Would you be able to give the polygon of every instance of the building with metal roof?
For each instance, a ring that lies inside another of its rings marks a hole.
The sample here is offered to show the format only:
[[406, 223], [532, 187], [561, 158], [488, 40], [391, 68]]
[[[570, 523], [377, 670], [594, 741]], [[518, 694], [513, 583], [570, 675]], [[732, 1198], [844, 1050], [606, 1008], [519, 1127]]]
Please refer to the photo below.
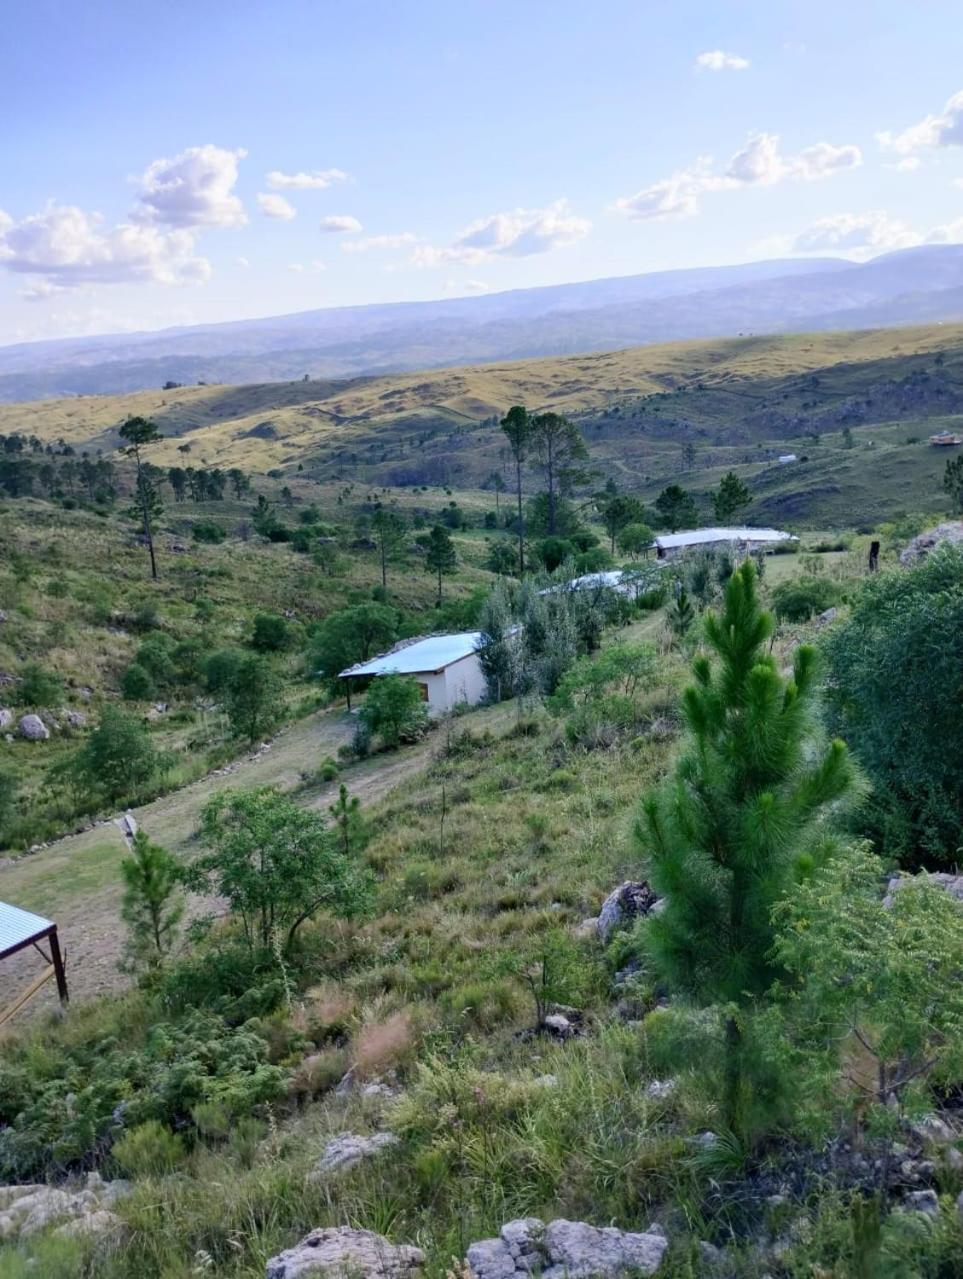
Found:
[[[32, 946], [48, 964], [45, 970], [5, 1008], [0, 1011], [0, 1025], [14, 1015], [51, 977], [55, 978], [61, 1001], [66, 1002], [68, 996], [64, 964], [60, 949], [56, 924], [48, 919], [5, 902], [0, 902], [0, 962]], [[45, 942], [50, 954], [42, 949]]]
[[746, 552], [767, 547], [782, 542], [799, 540], [795, 536], [783, 531], [771, 528], [733, 527], [712, 527], [658, 535], [654, 541], [658, 558], [669, 558], [690, 549], [729, 546]]
[[434, 716], [444, 714], [460, 704], [475, 705], [483, 699], [487, 689], [478, 654], [482, 641], [482, 632], [475, 631], [427, 636], [403, 642], [387, 652], [369, 660], [349, 667], [339, 673], [339, 678], [346, 681], [350, 706], [350, 680], [396, 674], [411, 676], [418, 683], [429, 713]]

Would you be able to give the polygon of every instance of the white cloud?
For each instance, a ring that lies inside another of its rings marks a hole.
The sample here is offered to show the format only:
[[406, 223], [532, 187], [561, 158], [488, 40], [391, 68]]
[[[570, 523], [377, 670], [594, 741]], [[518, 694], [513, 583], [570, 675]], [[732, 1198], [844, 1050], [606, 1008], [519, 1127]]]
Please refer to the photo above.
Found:
[[210, 262], [194, 254], [194, 233], [183, 229], [164, 231], [154, 226], [126, 223], [106, 228], [100, 215], [72, 206], [50, 204], [42, 211], [16, 222], [6, 216], [0, 222], [0, 265], [13, 272], [35, 277], [27, 288], [33, 297], [50, 295], [53, 291], [93, 284], [148, 282], [174, 285], [205, 281], [211, 274]]
[[362, 225], [358, 219], [350, 215], [331, 215], [321, 219], [320, 226], [321, 231], [327, 233], [339, 233], [343, 232], [358, 233], [362, 231]]
[[335, 168], [326, 170], [304, 171], [289, 174], [278, 170], [272, 170], [266, 176], [266, 184], [273, 189], [323, 189], [335, 184], [348, 180], [349, 174]]
[[342, 242], [341, 249], [346, 252], [362, 252], [370, 250], [399, 248], [417, 243], [420, 238], [412, 232], [391, 233], [366, 237], [362, 239]]
[[449, 279], [444, 282], [443, 288], [446, 293], [459, 295], [486, 293], [489, 287], [487, 283], [476, 279], [470, 279], [462, 281]]
[[877, 140], [882, 147], [902, 155], [910, 155], [920, 150], [957, 145], [963, 145], [963, 89], [952, 96], [939, 114], [929, 115], [920, 122], [896, 133], [885, 131], [876, 134]]
[[288, 270], [294, 273], [301, 273], [305, 270], [303, 264], [299, 263], [292, 263], [288, 265]]
[[327, 269], [326, 263], [322, 260], [318, 259], [313, 259], [311, 265], [315, 271], [323, 271]]
[[423, 246], [415, 249], [410, 260], [417, 265], [428, 266], [451, 262], [476, 263], [495, 257], [513, 257], [528, 256], [571, 245], [586, 236], [591, 228], [591, 222], [570, 213], [567, 201], [561, 199], [542, 209], [534, 210], [518, 209], [477, 219], [464, 229], [448, 247]]
[[175, 157], [155, 160], [138, 180], [140, 190], [139, 205], [134, 215], [137, 220], [186, 228], [206, 226], [237, 227], [248, 221], [241, 202], [233, 192], [238, 176], [238, 162], [246, 153], [243, 149], [229, 150], [209, 145], [189, 148]]
[[241, 256], [236, 259], [236, 265], [241, 268], [245, 269], [249, 268], [250, 264], [249, 260], [245, 256]]
[[725, 70], [733, 70], [737, 71], [747, 69], [750, 65], [749, 60], [741, 56], [721, 50], [713, 50], [701, 53], [696, 57], [695, 64], [697, 69], [718, 72]]
[[794, 238], [791, 247], [795, 252], [805, 253], [832, 250], [869, 255], [927, 244], [957, 243], [963, 240], [963, 219], [934, 227], [924, 232], [915, 230], [900, 219], [892, 217], [883, 211], [873, 211], [862, 214], [846, 213], [819, 219]]
[[778, 135], [763, 132], [750, 137], [746, 144], [733, 155], [722, 173], [714, 171], [710, 158], [700, 157], [691, 168], [682, 170], [631, 195], [616, 200], [613, 208], [633, 220], [657, 220], [691, 216], [698, 211], [700, 196], [705, 193], [740, 189], [751, 186], [771, 185], [784, 180], [818, 180], [863, 163], [860, 149], [853, 145], [836, 146], [823, 141], [805, 148], [795, 156], [784, 157], [780, 152]]
[[296, 215], [296, 210], [290, 202], [281, 195], [266, 193], [258, 193], [256, 199], [261, 212], [269, 217], [282, 220], [292, 220]]

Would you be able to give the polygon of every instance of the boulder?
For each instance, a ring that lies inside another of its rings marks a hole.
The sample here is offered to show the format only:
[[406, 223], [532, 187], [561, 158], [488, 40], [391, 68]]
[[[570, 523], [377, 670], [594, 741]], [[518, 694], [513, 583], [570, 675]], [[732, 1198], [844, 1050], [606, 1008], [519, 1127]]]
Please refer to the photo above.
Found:
[[39, 716], [35, 714], [28, 714], [21, 717], [19, 721], [19, 729], [21, 736], [28, 740], [34, 741], [47, 740], [50, 736], [50, 731]]
[[8, 729], [13, 722], [13, 712], [9, 709], [4, 707], [0, 707], [0, 731]]
[[346, 1227], [332, 1227], [313, 1230], [296, 1245], [272, 1258], [267, 1262], [266, 1279], [298, 1279], [302, 1276], [329, 1276], [333, 1279], [405, 1279], [416, 1271], [425, 1260], [421, 1249], [406, 1245], [393, 1245], [386, 1238], [373, 1232]]
[[659, 900], [646, 881], [626, 881], [617, 887], [606, 899], [599, 914], [596, 925], [596, 932], [599, 939], [603, 944], [608, 941], [612, 933], [618, 929], [627, 927], [633, 920], [649, 913]]
[[74, 710], [67, 710], [65, 717], [66, 722], [70, 728], [81, 728], [85, 726], [86, 722], [86, 716], [81, 712]]
[[0, 1240], [26, 1238], [60, 1221], [70, 1228], [69, 1232], [61, 1228], [63, 1233], [84, 1234], [100, 1234], [119, 1229], [121, 1222], [110, 1209], [130, 1191], [130, 1185], [127, 1181], [104, 1182], [97, 1173], [90, 1173], [83, 1187], [70, 1186], [56, 1187], [43, 1184], [14, 1185], [0, 1188]]
[[928, 1190], [910, 1191], [904, 1196], [903, 1203], [908, 1210], [919, 1212], [932, 1216], [939, 1215], [939, 1204], [936, 1190]]
[[824, 626], [834, 621], [838, 613], [837, 607], [830, 607], [816, 617], [816, 625], [820, 627]]
[[467, 1261], [475, 1279], [524, 1279], [536, 1272], [544, 1279], [616, 1279], [624, 1274], [653, 1275], [659, 1268], [669, 1243], [663, 1235], [652, 1230], [644, 1233], [625, 1232], [611, 1227], [596, 1227], [586, 1223], [558, 1219], [545, 1226], [538, 1218], [523, 1218], [505, 1224], [498, 1237], [473, 1243], [467, 1251]]
[[900, 563], [904, 566], [911, 566], [921, 560], [940, 544], [963, 544], [963, 521], [950, 521], [938, 525], [920, 534], [912, 540], [900, 554]]
[[399, 1144], [399, 1138], [390, 1132], [377, 1132], [369, 1136], [347, 1133], [342, 1134], [328, 1142], [312, 1174], [312, 1179], [347, 1169], [366, 1159], [374, 1157], [386, 1149]]

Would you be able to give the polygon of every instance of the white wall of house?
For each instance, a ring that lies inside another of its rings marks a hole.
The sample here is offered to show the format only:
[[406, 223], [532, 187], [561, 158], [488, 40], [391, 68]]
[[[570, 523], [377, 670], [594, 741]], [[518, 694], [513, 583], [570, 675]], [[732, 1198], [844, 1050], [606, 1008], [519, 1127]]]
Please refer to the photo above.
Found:
[[446, 709], [449, 710], [461, 703], [476, 705], [486, 696], [487, 687], [478, 654], [472, 653], [445, 668], [445, 677], [447, 704]]

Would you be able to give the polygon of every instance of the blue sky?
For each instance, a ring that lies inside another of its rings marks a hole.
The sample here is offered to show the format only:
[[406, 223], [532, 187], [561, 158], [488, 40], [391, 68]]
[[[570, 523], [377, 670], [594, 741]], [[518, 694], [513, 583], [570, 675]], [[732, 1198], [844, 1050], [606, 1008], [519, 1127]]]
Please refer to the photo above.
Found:
[[0, 108], [0, 342], [251, 317], [334, 305], [440, 297], [671, 268], [812, 253], [864, 257], [913, 244], [963, 240], [963, 30], [958, 3], [678, 0], [672, 4], [621, 0], [416, 0], [358, 3], [90, 0], [83, 5], [37, 0], [6, 9]]

